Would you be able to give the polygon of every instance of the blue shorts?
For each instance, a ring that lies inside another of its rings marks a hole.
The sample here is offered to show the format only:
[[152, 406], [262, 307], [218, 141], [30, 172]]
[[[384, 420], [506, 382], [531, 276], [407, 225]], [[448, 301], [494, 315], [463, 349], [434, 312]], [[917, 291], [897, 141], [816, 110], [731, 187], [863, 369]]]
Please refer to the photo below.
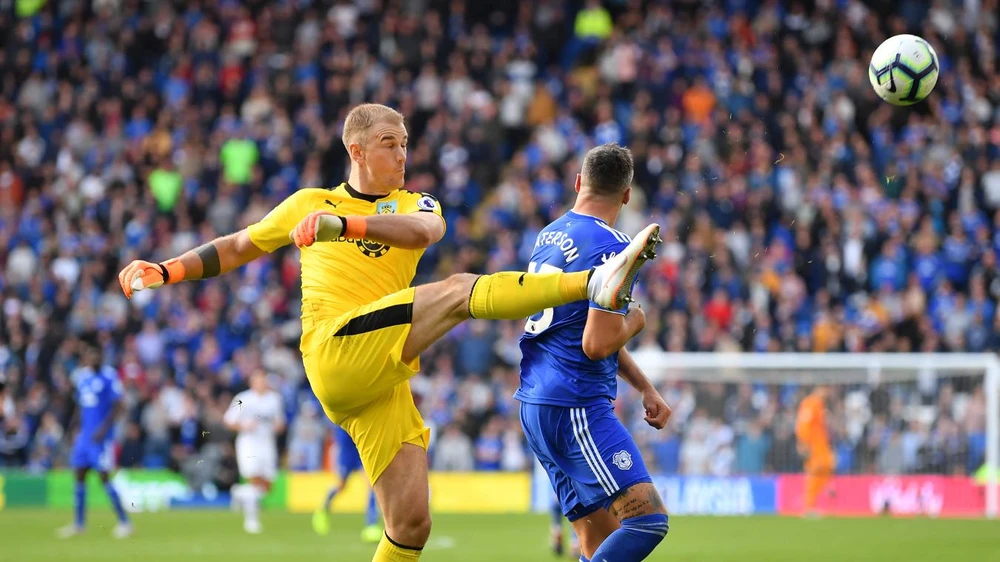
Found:
[[338, 447], [336, 464], [337, 466], [338, 475], [345, 479], [352, 473], [356, 471], [363, 470], [363, 467], [358, 449], [348, 434], [338, 427], [337, 443]]
[[76, 439], [69, 459], [71, 468], [76, 469], [91, 469], [101, 472], [111, 472], [114, 467], [114, 451], [110, 440], [104, 443], [95, 443], [87, 437], [80, 437]]
[[522, 426], [529, 445], [548, 474], [564, 515], [572, 522], [600, 509], [607, 509], [620, 494], [637, 483], [652, 481], [634, 439], [614, 414], [613, 405], [609, 402], [591, 406], [574, 408], [522, 403], [520, 411]]

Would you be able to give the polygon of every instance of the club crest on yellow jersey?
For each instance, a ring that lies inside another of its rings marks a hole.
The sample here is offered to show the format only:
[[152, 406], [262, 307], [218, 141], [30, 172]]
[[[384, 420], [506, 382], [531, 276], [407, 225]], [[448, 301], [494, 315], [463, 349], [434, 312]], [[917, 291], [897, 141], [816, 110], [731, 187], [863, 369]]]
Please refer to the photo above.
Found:
[[[386, 254], [389, 250], [390, 246], [367, 239], [361, 240], [352, 240], [363, 254], [371, 258], [379, 258]], [[394, 214], [397, 209], [397, 201], [386, 201], [377, 203], [376, 214]]]

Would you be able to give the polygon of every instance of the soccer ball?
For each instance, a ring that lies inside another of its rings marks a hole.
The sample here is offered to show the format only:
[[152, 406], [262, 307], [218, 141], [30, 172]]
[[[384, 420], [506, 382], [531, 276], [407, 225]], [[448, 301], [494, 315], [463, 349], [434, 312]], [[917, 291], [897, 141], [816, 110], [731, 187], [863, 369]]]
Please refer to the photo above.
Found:
[[888, 103], [899, 106], [911, 105], [923, 100], [931, 93], [937, 83], [939, 72], [938, 56], [930, 44], [920, 37], [907, 34], [902, 34], [891, 37], [883, 42], [874, 52], [869, 67], [869, 76], [871, 84], [878, 96]]

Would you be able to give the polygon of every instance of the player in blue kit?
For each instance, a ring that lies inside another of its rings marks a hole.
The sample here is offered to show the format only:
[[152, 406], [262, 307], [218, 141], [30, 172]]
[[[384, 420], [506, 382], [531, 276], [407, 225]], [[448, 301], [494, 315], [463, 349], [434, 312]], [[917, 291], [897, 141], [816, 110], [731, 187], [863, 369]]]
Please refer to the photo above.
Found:
[[[350, 475], [355, 472], [363, 471], [360, 455], [355, 444], [348, 433], [339, 426], [335, 426], [334, 434], [337, 444], [337, 473], [340, 481], [329, 490], [323, 505], [316, 510], [313, 516], [313, 528], [319, 534], [325, 536], [329, 531], [329, 515], [334, 498], [342, 491]], [[374, 491], [369, 489], [368, 504], [366, 514], [366, 522], [361, 535], [363, 541], [373, 543], [379, 542], [383, 533], [379, 520], [380, 516]]]
[[[557, 556], [562, 556], [565, 551], [563, 528], [563, 523], [564, 515], [558, 499], [554, 497], [554, 500], [550, 508], [551, 524], [551, 531], [550, 546], [553, 552]], [[570, 557], [575, 558], [581, 556], [580, 546], [578, 537], [574, 530], [570, 542]]]
[[73, 523], [61, 529], [59, 535], [65, 538], [82, 533], [85, 528], [86, 477], [90, 470], [97, 471], [118, 519], [118, 524], [112, 534], [117, 538], [124, 538], [132, 535], [133, 529], [120, 498], [109, 478], [109, 473], [113, 470], [114, 454], [112, 447], [113, 426], [121, 411], [122, 387], [114, 368], [102, 364], [101, 350], [95, 343], [86, 344], [81, 364], [71, 375], [76, 392], [79, 421], [79, 428], [70, 457], [70, 465], [74, 469], [76, 481], [74, 495], [75, 518]]
[[[641, 393], [648, 424], [661, 430], [670, 415], [669, 407], [622, 346], [642, 329], [646, 320], [640, 308], [610, 310], [583, 301], [550, 308], [528, 319], [522, 339], [521, 384], [514, 397], [521, 401], [521, 422], [529, 444], [547, 472], [563, 511], [578, 534], [584, 562], [635, 562], [645, 559], [668, 533], [668, 516], [633, 438], [612, 411], [619, 375]], [[605, 144], [588, 151], [576, 180], [577, 199], [573, 209], [543, 229], [536, 240], [528, 271], [588, 271], [621, 252], [631, 240], [613, 227], [622, 205], [629, 201], [633, 169], [631, 152], [615, 144]], [[642, 258], [654, 258], [651, 249]]]

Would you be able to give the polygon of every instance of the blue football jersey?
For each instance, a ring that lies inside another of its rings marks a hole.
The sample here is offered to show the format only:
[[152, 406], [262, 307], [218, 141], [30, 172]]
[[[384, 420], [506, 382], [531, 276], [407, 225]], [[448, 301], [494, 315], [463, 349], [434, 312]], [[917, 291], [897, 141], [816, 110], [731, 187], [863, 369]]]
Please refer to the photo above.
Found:
[[[605, 310], [594, 302], [578, 301], [546, 310], [529, 318], [519, 344], [522, 352], [520, 386], [514, 397], [525, 403], [573, 407], [584, 406], [614, 399], [616, 395], [618, 362], [617, 353], [598, 361], [590, 360], [582, 351], [582, 338], [590, 307]], [[544, 228], [537, 236], [528, 271], [541, 273], [558, 271], [575, 272], [590, 270], [624, 250], [630, 241], [628, 237], [597, 218], [570, 211]], [[625, 314], [625, 308], [610, 312]]]
[[[116, 372], [110, 367], [104, 366], [95, 371], [89, 367], [82, 367], [75, 370], [72, 377], [76, 390], [76, 396], [80, 410], [80, 428], [78, 438], [90, 440], [112, 412], [116, 403], [122, 397], [122, 387]], [[106, 438], [111, 438], [110, 431]]]
[[337, 446], [337, 470], [342, 478], [347, 477], [351, 472], [362, 470], [362, 465], [360, 455], [356, 445], [347, 431], [340, 427], [335, 425], [334, 435]]
[[347, 449], [356, 449], [356, 446], [348, 432], [339, 426], [335, 426], [334, 432], [335, 434], [335, 438], [338, 448]]

